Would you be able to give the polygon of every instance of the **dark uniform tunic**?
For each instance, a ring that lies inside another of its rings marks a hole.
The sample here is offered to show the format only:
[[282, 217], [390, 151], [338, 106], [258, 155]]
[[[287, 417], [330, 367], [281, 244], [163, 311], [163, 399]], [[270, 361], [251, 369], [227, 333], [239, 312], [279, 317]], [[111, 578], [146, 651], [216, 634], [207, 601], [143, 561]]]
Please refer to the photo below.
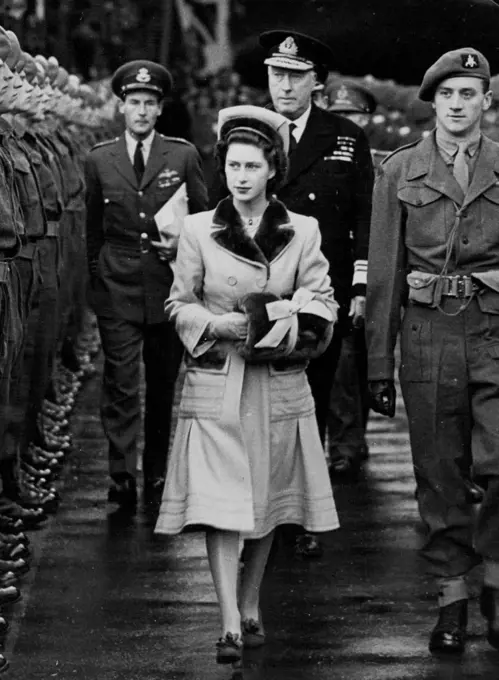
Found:
[[[482, 136], [470, 185], [465, 196], [437, 148], [434, 136], [397, 151], [380, 166], [376, 182], [369, 258], [367, 308], [367, 332], [370, 380], [394, 379], [394, 349], [400, 325], [402, 359], [400, 377], [408, 415], [420, 513], [429, 531], [424, 551], [434, 576], [447, 577], [465, 574], [481, 557], [499, 562], [499, 228], [499, 145]], [[476, 526], [473, 508], [467, 503], [462, 468], [469, 459], [471, 450], [474, 472], [487, 488]]]
[[117, 480], [124, 473], [136, 475], [136, 452], [140, 426], [139, 363], [142, 341], [146, 383], [144, 473], [146, 482], [163, 476], [170, 433], [170, 419], [175, 380], [177, 375], [181, 352], [180, 344], [172, 326], [164, 320], [164, 301], [168, 296], [173, 277], [169, 264], [160, 260], [155, 249], [149, 246], [149, 240], [160, 240], [153, 217], [182, 184], [186, 182], [190, 213], [195, 213], [207, 209], [207, 194], [198, 155], [194, 146], [181, 139], [164, 137], [156, 132], [141, 183], [137, 181], [127, 150], [124, 136], [97, 146], [89, 154], [86, 162], [87, 206], [87, 249], [91, 280], [91, 300], [98, 319], [105, 357], [102, 419], [110, 445], [110, 472]]
[[291, 158], [286, 182], [277, 195], [291, 211], [314, 217], [318, 220], [322, 239], [322, 250], [330, 265], [329, 272], [334, 290], [335, 297], [342, 307], [343, 322], [340, 320], [331, 344], [323, 355], [310, 363], [308, 375], [315, 401], [320, 433], [324, 440], [331, 387], [340, 351], [344, 320], [352, 297], [356, 295], [365, 295], [365, 285], [352, 286], [354, 271], [354, 262], [367, 262], [373, 177], [372, 163], [369, 147], [363, 131], [353, 123], [346, 119], [313, 106], [303, 134]]

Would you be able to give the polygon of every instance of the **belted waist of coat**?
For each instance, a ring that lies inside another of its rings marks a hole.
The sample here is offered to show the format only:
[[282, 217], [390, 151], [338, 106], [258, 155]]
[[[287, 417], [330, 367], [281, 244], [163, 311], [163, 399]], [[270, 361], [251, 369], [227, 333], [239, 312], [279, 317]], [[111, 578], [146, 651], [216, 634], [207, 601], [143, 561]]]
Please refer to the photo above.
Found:
[[480, 302], [480, 307], [486, 312], [485, 306], [493, 305], [495, 314], [499, 309], [499, 270], [489, 270], [481, 272], [474, 272], [464, 275], [433, 274], [428, 272], [412, 271], [407, 276], [407, 282], [409, 286], [409, 300], [418, 304], [440, 308], [440, 303], [443, 298], [454, 298], [464, 301], [465, 308], [476, 294]]
[[136, 239], [128, 238], [122, 238], [106, 235], [105, 238], [105, 243], [112, 246], [116, 246], [122, 249], [129, 250], [138, 253], [141, 251], [141, 240], [138, 235]]
[[54, 237], [58, 236], [59, 232], [59, 227], [60, 225], [58, 221], [48, 221], [47, 224], [46, 236], [50, 237]]

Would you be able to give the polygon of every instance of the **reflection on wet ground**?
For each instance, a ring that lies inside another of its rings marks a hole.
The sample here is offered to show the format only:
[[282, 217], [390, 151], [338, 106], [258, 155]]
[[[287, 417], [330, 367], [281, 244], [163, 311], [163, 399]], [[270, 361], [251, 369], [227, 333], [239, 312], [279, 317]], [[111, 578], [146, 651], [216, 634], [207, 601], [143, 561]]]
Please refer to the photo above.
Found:
[[[75, 448], [65, 480], [64, 500], [59, 512], [47, 528], [33, 536], [37, 561], [23, 590], [24, 600], [10, 611], [12, 626], [4, 648], [12, 664], [8, 676], [17, 680], [126, 680], [425, 680], [498, 679], [499, 654], [487, 646], [477, 602], [472, 602], [469, 645], [463, 660], [437, 659], [428, 655], [427, 640], [436, 612], [433, 587], [416, 552], [423, 537], [417, 514], [405, 416], [399, 404], [396, 420], [374, 419], [370, 426], [370, 461], [358, 484], [334, 487], [342, 529], [324, 537], [325, 553], [321, 560], [307, 562], [291, 558], [280, 544], [275, 546], [264, 592], [263, 615], [269, 641], [263, 649], [246, 653], [238, 669], [214, 664], [214, 644], [218, 635], [217, 606], [207, 565], [203, 535], [195, 534], [171, 538], [153, 536], [153, 520], [142, 509], [132, 518], [114, 511], [106, 503], [106, 448], [95, 406], [98, 402], [98, 380], [86, 387], [75, 421]], [[472, 592], [478, 595], [478, 580]]]

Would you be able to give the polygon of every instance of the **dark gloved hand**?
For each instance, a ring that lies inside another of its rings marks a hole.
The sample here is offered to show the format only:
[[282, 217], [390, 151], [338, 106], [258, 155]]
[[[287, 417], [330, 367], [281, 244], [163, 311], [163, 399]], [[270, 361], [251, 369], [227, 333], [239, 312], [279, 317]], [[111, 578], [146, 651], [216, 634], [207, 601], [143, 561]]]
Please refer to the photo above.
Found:
[[395, 411], [396, 392], [393, 380], [375, 380], [369, 382], [368, 386], [371, 399], [371, 405], [374, 411], [391, 418], [394, 417]]

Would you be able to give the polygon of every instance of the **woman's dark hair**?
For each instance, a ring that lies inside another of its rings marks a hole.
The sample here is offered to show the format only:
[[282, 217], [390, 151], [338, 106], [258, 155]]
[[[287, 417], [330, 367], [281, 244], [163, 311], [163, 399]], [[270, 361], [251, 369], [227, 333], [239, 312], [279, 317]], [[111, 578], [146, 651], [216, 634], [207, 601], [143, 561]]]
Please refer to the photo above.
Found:
[[267, 182], [267, 196], [276, 192], [282, 184], [285, 178], [287, 169], [287, 158], [284, 148], [282, 139], [277, 132], [272, 132], [272, 139], [266, 139], [256, 132], [249, 130], [241, 130], [236, 129], [228, 133], [221, 139], [216, 144], [214, 153], [218, 171], [225, 185], [226, 185], [225, 164], [227, 154], [230, 144], [237, 143], [251, 145], [261, 149], [266, 160], [271, 168], [275, 170], [275, 175]]

